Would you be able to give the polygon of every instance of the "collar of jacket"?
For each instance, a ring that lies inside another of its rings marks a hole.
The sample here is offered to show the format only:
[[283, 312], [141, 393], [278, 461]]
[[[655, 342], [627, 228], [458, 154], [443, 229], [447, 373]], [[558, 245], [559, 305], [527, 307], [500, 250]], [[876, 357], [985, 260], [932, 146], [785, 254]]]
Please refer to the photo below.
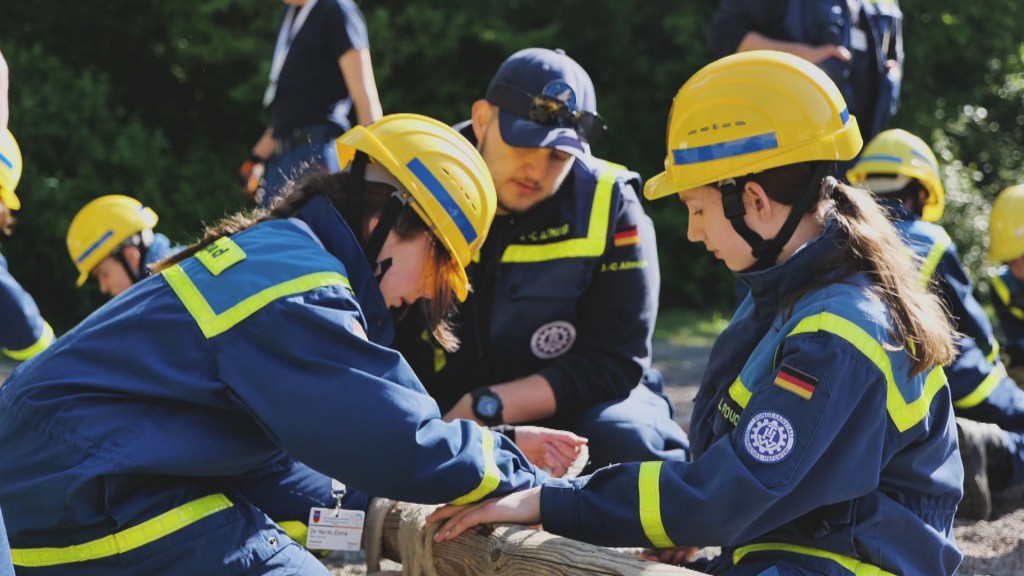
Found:
[[321, 195], [313, 198], [300, 209], [296, 217], [307, 225], [327, 250], [344, 265], [348, 278], [367, 324], [367, 334], [370, 340], [378, 344], [388, 346], [394, 338], [394, 329], [391, 316], [376, 279], [356, 236], [336, 209], [326, 197]]
[[813, 269], [815, 264], [837, 249], [845, 241], [837, 224], [831, 218], [825, 225], [821, 235], [798, 248], [785, 262], [760, 271], [736, 273], [737, 278], [749, 287], [757, 315], [761, 316], [765, 315], [774, 316], [787, 295], [818, 279], [818, 272]]
[[889, 219], [895, 221], [912, 221], [921, 219], [916, 214], [909, 209], [900, 201], [896, 199], [888, 198], [878, 198], [878, 203], [886, 210], [886, 214]]

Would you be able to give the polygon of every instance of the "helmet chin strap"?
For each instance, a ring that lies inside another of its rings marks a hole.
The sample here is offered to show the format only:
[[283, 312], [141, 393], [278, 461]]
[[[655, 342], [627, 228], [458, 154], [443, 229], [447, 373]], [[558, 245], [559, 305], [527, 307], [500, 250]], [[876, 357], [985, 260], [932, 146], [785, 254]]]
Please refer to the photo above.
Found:
[[[371, 232], [364, 248], [364, 253], [371, 267], [375, 269], [379, 268], [376, 278], [379, 284], [383, 277], [393, 264], [392, 258], [386, 258], [382, 261], [378, 261], [381, 249], [388, 235], [394, 227], [398, 217], [404, 207], [405, 203], [399, 194], [393, 194], [388, 201], [383, 209], [376, 225]], [[369, 160], [369, 156], [359, 150], [354, 159], [350, 171], [347, 185], [349, 193], [355, 197], [359, 215], [363, 213], [366, 170]]]
[[817, 162], [812, 177], [807, 186], [792, 208], [784, 223], [774, 238], [766, 240], [748, 226], [744, 218], [745, 212], [742, 196], [746, 183], [754, 179], [754, 174], [737, 179], [728, 179], [718, 184], [722, 194], [724, 214], [738, 234], [752, 247], [752, 254], [756, 259], [756, 263], [745, 271], [749, 272], [767, 269], [775, 264], [786, 243], [790, 240], [800, 221], [818, 195], [822, 181], [829, 173], [829, 162]]

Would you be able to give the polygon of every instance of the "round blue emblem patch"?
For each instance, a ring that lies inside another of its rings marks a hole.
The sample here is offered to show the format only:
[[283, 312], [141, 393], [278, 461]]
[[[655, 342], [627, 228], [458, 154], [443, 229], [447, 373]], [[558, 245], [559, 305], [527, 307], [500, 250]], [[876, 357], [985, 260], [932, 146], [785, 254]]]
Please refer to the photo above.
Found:
[[789, 455], [795, 444], [795, 435], [793, 427], [787, 418], [775, 412], [767, 411], [756, 414], [749, 423], [744, 434], [744, 445], [747, 452], [756, 460], [763, 463], [776, 463], [781, 461]]
[[576, 97], [573, 89], [563, 80], [552, 80], [545, 85], [542, 91], [542, 95], [552, 97], [564, 102], [570, 111], [576, 111]]

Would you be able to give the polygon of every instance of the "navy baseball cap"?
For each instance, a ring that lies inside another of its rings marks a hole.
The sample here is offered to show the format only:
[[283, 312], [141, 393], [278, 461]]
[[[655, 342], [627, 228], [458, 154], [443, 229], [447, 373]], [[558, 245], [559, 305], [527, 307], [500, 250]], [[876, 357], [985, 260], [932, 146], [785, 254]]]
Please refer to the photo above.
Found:
[[499, 124], [502, 137], [508, 145], [520, 147], [539, 147], [556, 149], [572, 154], [589, 153], [589, 146], [604, 130], [604, 122], [597, 113], [596, 95], [592, 81], [584, 69], [561, 49], [529, 48], [514, 53], [500, 67], [488, 86], [486, 100], [500, 109]]

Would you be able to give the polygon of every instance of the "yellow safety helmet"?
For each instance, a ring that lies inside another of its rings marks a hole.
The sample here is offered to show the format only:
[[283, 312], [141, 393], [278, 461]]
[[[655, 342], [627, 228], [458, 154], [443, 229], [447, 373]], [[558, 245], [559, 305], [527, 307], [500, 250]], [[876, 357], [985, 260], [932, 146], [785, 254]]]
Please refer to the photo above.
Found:
[[646, 182], [644, 193], [649, 200], [777, 167], [815, 160], [832, 161], [853, 159], [863, 144], [856, 119], [851, 115], [839, 90], [820, 68], [799, 57], [777, 51], [750, 51], [727, 56], [704, 67], [685, 83], [675, 97], [668, 120], [666, 170]]
[[855, 185], [863, 184], [874, 193], [881, 195], [901, 191], [908, 185], [911, 178], [916, 179], [924, 188], [927, 194], [922, 211], [922, 219], [929, 222], [937, 222], [944, 212], [944, 188], [940, 179], [937, 159], [929, 146], [920, 138], [902, 129], [890, 129], [880, 133], [869, 142], [855, 165], [847, 173], [848, 180]]
[[18, 210], [21, 206], [20, 200], [15, 192], [22, 173], [22, 156], [16, 140], [9, 130], [5, 129], [0, 135], [0, 201], [10, 210]]
[[1024, 184], [1019, 184], [1005, 189], [998, 195], [991, 208], [990, 225], [989, 260], [995, 263], [1008, 262], [1024, 256]]
[[475, 147], [454, 129], [434, 119], [415, 114], [402, 113], [387, 115], [366, 127], [358, 126], [339, 137], [336, 143], [340, 164], [344, 169], [353, 161], [357, 150], [363, 152], [373, 161], [381, 165], [403, 185], [410, 195], [412, 207], [430, 228], [455, 261], [458, 275], [454, 287], [460, 301], [466, 300], [469, 284], [465, 269], [481, 248], [494, 217], [497, 204], [495, 188], [489, 170]]
[[154, 228], [158, 221], [158, 216], [153, 210], [135, 199], [124, 195], [107, 195], [95, 199], [86, 204], [74, 217], [69, 227], [66, 240], [69, 255], [79, 272], [76, 286], [82, 286], [88, 278], [92, 270], [103, 260], [114, 252], [124, 241], [141, 232]]

